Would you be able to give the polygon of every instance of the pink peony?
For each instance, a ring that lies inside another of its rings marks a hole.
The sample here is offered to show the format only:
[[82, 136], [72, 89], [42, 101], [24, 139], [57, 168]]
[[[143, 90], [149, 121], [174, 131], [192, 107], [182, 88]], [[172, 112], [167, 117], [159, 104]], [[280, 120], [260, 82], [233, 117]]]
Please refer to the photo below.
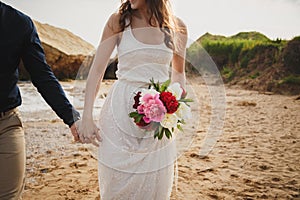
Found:
[[147, 123], [150, 123], [151, 121], [158, 122], [162, 121], [162, 118], [163, 120], [165, 114], [167, 111], [164, 105], [160, 99], [158, 98], [160, 97], [159, 94], [152, 95], [150, 94], [145, 94], [142, 98], [142, 99], [144, 103], [137, 108], [139, 114], [144, 114], [143, 120]]

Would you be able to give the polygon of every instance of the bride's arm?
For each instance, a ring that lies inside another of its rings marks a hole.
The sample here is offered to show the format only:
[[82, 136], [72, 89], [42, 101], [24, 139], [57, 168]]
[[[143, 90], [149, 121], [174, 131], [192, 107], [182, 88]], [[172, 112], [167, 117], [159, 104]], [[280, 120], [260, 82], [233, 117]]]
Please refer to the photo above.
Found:
[[109, 19], [105, 26], [103, 31], [101, 40], [96, 52], [87, 80], [85, 92], [84, 111], [83, 110], [82, 121], [79, 125], [79, 135], [81, 142], [86, 143], [92, 143], [96, 145], [95, 136], [99, 142], [101, 140], [98, 129], [94, 123], [93, 118], [93, 107], [95, 99], [107, 65], [110, 57], [118, 41], [118, 33], [116, 33], [115, 28], [118, 22], [118, 14], [113, 14]]
[[177, 18], [177, 25], [179, 30], [176, 30], [174, 35], [174, 39], [173, 39], [175, 47], [173, 55], [172, 66], [171, 81], [180, 83], [181, 87], [185, 90], [185, 85], [186, 81], [185, 74], [185, 60], [186, 54], [187, 34], [187, 29], [185, 25], [181, 20]]

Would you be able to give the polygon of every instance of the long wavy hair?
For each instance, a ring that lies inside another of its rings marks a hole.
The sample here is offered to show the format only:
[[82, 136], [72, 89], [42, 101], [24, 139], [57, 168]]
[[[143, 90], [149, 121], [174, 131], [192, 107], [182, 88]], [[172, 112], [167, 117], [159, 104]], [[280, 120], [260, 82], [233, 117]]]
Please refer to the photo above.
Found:
[[[164, 42], [168, 48], [172, 49], [173, 50], [175, 49], [173, 35], [177, 28], [177, 24], [174, 16], [173, 15], [169, 1], [170, 0], [145, 0], [146, 3], [149, 10], [150, 17], [148, 22], [150, 26], [156, 27], [158, 25], [154, 22], [157, 22], [160, 29], [164, 34]], [[126, 27], [130, 26], [132, 21], [132, 18], [134, 10], [131, 7], [129, 0], [121, 0], [122, 4], [119, 8], [120, 19], [119, 20], [120, 32], [124, 31]], [[126, 20], [129, 20], [129, 23], [126, 23]]]

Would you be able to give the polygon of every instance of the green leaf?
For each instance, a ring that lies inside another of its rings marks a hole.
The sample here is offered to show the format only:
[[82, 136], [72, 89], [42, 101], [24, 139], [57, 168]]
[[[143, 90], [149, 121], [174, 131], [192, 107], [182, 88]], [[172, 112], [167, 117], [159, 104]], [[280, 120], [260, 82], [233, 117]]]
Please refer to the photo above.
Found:
[[159, 132], [160, 132], [165, 128], [160, 125], [159, 128], [158, 126]]
[[170, 85], [171, 81], [169, 78], [167, 81], [166, 81], [161, 85], [165, 85], [167, 87]]
[[178, 123], [177, 127], [182, 133], [183, 131], [183, 129], [182, 128]]
[[164, 134], [164, 128], [161, 126], [159, 126], [159, 132], [158, 139], [161, 140]]
[[136, 111], [134, 112], [129, 113], [129, 116], [132, 118], [137, 117], [135, 116], [139, 115]]
[[160, 87], [158, 92], [160, 92], [160, 93], [166, 90], [167, 89], [162, 86]]
[[133, 112], [129, 113], [129, 116], [132, 118], [134, 118], [134, 122], [137, 123], [139, 123], [144, 115], [142, 114], [137, 113], [139, 112]]
[[165, 130], [165, 134], [168, 139], [170, 139], [170, 134], [166, 131]]
[[158, 81], [155, 85], [156, 92], [157, 91], [161, 90], [160, 89], [160, 85]]
[[177, 121], [180, 122], [178, 123], [185, 124], [185, 121], [182, 119]]
[[155, 83], [153, 78], [151, 78], [150, 81], [151, 84], [150, 85], [154, 87], [155, 87]]
[[159, 128], [158, 128], [155, 130], [154, 139], [159, 136]]
[[153, 86], [156, 91], [159, 91], [159, 82], [157, 83], [155, 83], [153, 78], [151, 78], [150, 81], [151, 85]]
[[160, 88], [159, 92], [161, 92], [165, 91], [170, 84], [171, 80], [169, 79], [163, 83]]
[[177, 101], [181, 102], [193, 102], [193, 100], [191, 99], [181, 99]]
[[154, 78], [153, 77], [150, 79], [150, 83], [152, 83], [153, 85], [154, 81]]
[[134, 119], [135, 123], [139, 123], [141, 120], [143, 116], [144, 115], [139, 114], [138, 116], [134, 117]]
[[170, 139], [172, 136], [172, 134], [170, 130], [169, 129], [165, 129], [165, 134], [168, 139]]
[[160, 92], [160, 85], [159, 81], [155, 83], [153, 78], [151, 78], [150, 82], [152, 86], [153, 86], [156, 91]]

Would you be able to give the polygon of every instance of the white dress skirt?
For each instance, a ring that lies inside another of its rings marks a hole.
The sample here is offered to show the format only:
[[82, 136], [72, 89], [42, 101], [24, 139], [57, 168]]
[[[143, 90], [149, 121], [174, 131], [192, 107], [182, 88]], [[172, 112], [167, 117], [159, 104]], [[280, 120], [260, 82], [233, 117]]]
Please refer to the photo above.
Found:
[[99, 173], [100, 195], [102, 200], [109, 200], [113, 199], [118, 200], [124, 199], [137, 200], [164, 200], [169, 199], [171, 194], [174, 176], [174, 162], [176, 159], [176, 150], [175, 137], [168, 139], [165, 136], [162, 140], [154, 139], [153, 135], [153, 131], [148, 131], [138, 128], [128, 114], [133, 111], [134, 97], [137, 92], [143, 88], [147, 88], [151, 79], [162, 82], [169, 79], [170, 63], [174, 52], [163, 43], [158, 45], [151, 45], [142, 43], [135, 38], [130, 27], [127, 27], [123, 33], [122, 38], [118, 47], [118, 57], [119, 61], [117, 75], [118, 80], [113, 85], [106, 99], [101, 111], [99, 125], [101, 135], [103, 140], [100, 144], [98, 155], [99, 165]]

